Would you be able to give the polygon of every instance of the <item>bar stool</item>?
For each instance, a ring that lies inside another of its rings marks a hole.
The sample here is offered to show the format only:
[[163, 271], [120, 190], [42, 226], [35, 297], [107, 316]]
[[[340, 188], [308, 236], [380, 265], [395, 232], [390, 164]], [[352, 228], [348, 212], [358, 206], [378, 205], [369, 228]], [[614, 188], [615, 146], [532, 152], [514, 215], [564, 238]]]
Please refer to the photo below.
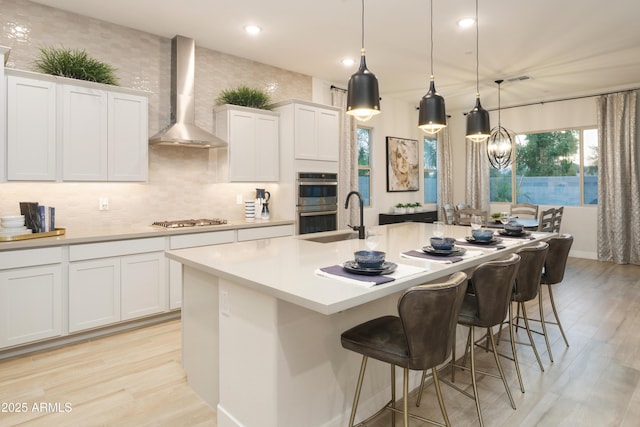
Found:
[[[398, 301], [398, 316], [383, 316], [358, 325], [342, 333], [341, 338], [342, 347], [363, 355], [350, 419], [348, 427], [353, 427], [367, 361], [369, 357], [391, 364], [391, 399], [383, 408], [367, 419], [357, 425], [363, 425], [389, 408], [393, 413], [394, 426], [396, 412], [403, 412], [404, 426], [408, 427], [408, 417], [443, 426], [450, 426], [439, 384], [436, 366], [446, 361], [452, 348], [456, 323], [465, 292], [467, 275], [461, 271], [451, 275], [447, 281], [440, 283], [415, 286], [405, 291]], [[444, 420], [444, 424], [408, 413], [408, 370], [432, 370], [437, 397]], [[404, 368], [403, 389], [404, 393], [403, 410], [399, 411], [395, 407], [395, 365]]]
[[[538, 296], [540, 285], [540, 279], [547, 254], [549, 246], [547, 242], [538, 242], [537, 244], [519, 249], [516, 252], [521, 258], [520, 264], [516, 278], [513, 292], [511, 297], [511, 301], [516, 303], [517, 309], [515, 318], [515, 327], [512, 321], [508, 322], [510, 333], [510, 339], [513, 357], [509, 359], [514, 361], [521, 389], [524, 392], [515, 344], [521, 344], [528, 345], [532, 348], [540, 368], [544, 372], [543, 366], [532, 336], [532, 332], [530, 328], [525, 303], [534, 299]], [[529, 339], [529, 343], [518, 342], [515, 340], [513, 330], [518, 331], [520, 319], [523, 319], [526, 331]], [[511, 306], [509, 316], [512, 320]]]
[[544, 270], [541, 277], [541, 285], [546, 285], [549, 295], [555, 322], [545, 321], [542, 300], [542, 290], [543, 286], [541, 286], [539, 294], [539, 305], [540, 319], [550, 360], [553, 363], [553, 358], [546, 328], [547, 323], [558, 326], [567, 347], [570, 347], [559, 318], [554, 300], [552, 289], [552, 285], [559, 284], [563, 280], [569, 253], [574, 239], [571, 234], [564, 234], [560, 236], [551, 238], [547, 241], [549, 245], [548, 252], [544, 264]]
[[[520, 263], [520, 256], [514, 253], [504, 260], [491, 261], [479, 265], [474, 271], [469, 281], [471, 292], [466, 293], [458, 319], [458, 324], [470, 327], [465, 354], [469, 351], [471, 362], [471, 375], [473, 391], [472, 395], [446, 380], [442, 380], [467, 396], [475, 400], [478, 417], [481, 426], [484, 426], [479, 400], [476, 376], [476, 372], [501, 379], [503, 383], [512, 407], [516, 408], [500, 362], [496, 347], [492, 328], [501, 324], [507, 315], [513, 290], [514, 283]], [[474, 331], [475, 327], [486, 328], [497, 367], [500, 375], [476, 370], [475, 361], [475, 336]], [[455, 368], [470, 369], [465, 366], [455, 364], [455, 341], [451, 365], [452, 371], [452, 383], [455, 379]]]

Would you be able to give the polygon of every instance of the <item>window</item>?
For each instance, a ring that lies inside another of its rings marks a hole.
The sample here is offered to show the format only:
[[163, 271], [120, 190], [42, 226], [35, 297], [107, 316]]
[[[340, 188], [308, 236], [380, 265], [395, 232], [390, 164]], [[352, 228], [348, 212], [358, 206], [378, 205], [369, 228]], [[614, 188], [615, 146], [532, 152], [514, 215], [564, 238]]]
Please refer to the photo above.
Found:
[[437, 203], [437, 138], [433, 137], [431, 138], [425, 137], [423, 141], [424, 149], [424, 175], [423, 179], [424, 183], [424, 203]]
[[575, 206], [597, 204], [597, 169], [598, 147], [597, 129], [573, 129], [520, 135], [516, 136], [515, 157], [511, 166], [502, 170], [490, 169], [490, 190], [492, 202], [524, 202], [547, 205], [566, 205]]
[[371, 206], [371, 147], [371, 128], [358, 127], [357, 130], [358, 154], [358, 189], [363, 199], [364, 206]]

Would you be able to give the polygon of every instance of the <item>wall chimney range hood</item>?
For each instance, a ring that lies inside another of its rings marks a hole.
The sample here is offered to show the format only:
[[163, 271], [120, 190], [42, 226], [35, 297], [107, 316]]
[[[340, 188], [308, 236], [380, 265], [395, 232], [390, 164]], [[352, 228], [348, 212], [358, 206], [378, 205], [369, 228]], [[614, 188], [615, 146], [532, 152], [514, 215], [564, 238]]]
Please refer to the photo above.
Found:
[[171, 113], [170, 124], [149, 139], [150, 145], [168, 145], [201, 148], [209, 148], [226, 147], [228, 143], [209, 132], [195, 125], [195, 97], [194, 93], [195, 67], [195, 43], [193, 39], [177, 35], [172, 40], [171, 75]]

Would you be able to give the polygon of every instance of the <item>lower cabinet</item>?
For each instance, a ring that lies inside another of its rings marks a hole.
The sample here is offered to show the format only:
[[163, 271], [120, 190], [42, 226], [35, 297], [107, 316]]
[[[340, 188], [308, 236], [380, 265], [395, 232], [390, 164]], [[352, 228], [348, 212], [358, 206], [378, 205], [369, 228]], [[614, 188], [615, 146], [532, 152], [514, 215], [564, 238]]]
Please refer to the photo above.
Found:
[[[0, 264], [0, 348], [9, 347], [58, 336], [62, 334], [62, 277], [61, 252], [60, 248], [15, 251], [3, 254]], [[50, 263], [46, 265], [37, 265]]]
[[[164, 254], [164, 239], [144, 239], [71, 246], [70, 251], [69, 276], [69, 332], [75, 332], [163, 312], [167, 310], [167, 282], [165, 277], [166, 261]], [[127, 251], [136, 253], [128, 255]]]

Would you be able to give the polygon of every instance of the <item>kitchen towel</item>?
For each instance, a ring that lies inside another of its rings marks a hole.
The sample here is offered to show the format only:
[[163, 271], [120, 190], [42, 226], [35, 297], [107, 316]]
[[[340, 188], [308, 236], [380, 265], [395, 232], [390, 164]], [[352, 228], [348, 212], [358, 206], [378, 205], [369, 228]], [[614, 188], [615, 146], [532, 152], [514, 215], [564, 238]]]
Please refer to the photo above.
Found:
[[398, 264], [398, 266], [394, 272], [386, 275], [371, 276], [354, 274], [347, 271], [340, 265], [335, 265], [318, 269], [314, 272], [318, 275], [366, 287], [371, 287], [407, 277], [427, 271], [425, 268], [407, 265], [405, 264]]

